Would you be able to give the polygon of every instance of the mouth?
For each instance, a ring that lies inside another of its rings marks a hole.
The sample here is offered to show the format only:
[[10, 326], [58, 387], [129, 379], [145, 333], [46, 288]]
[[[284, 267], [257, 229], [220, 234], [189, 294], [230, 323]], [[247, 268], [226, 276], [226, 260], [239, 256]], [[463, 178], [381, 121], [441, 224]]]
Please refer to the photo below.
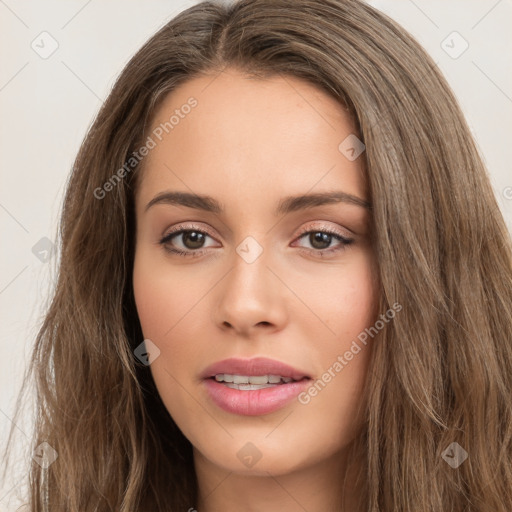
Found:
[[289, 405], [298, 394], [306, 389], [310, 384], [312, 377], [304, 372], [279, 361], [266, 358], [260, 357], [249, 359], [243, 359], [233, 358], [217, 362], [205, 369], [201, 375], [206, 391], [208, 400], [224, 411], [233, 414], [251, 416], [269, 414]]

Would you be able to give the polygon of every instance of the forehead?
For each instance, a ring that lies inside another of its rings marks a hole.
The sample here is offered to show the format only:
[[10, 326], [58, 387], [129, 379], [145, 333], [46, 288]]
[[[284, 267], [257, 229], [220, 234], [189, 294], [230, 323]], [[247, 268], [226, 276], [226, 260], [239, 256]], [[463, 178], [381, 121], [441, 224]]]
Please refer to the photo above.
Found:
[[266, 201], [281, 195], [279, 191], [303, 193], [315, 186], [315, 191], [338, 189], [364, 198], [365, 192], [361, 157], [351, 162], [338, 147], [348, 137], [355, 136], [354, 124], [341, 104], [314, 85], [295, 77], [279, 75], [263, 79], [251, 77], [230, 69], [220, 73], [197, 77], [186, 82], [170, 93], [161, 103], [153, 118], [149, 133], [156, 144], [145, 159], [139, 194], [149, 200], [150, 196], [167, 189], [171, 189], [222, 196], [228, 201], [234, 197]]

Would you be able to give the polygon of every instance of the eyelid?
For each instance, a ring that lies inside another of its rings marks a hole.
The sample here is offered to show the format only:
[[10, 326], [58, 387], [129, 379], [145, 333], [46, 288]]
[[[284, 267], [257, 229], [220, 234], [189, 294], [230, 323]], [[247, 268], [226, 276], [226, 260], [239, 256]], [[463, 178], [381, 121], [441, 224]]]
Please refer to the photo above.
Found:
[[[339, 236], [345, 239], [352, 239], [356, 234], [344, 227], [345, 233], [338, 227], [333, 227], [329, 224], [325, 224], [326, 221], [313, 221], [308, 224], [300, 230], [297, 236], [301, 236], [306, 233], [313, 231], [326, 231]], [[314, 223], [324, 222], [324, 224], [319, 225]]]
[[213, 239], [217, 241], [215, 236], [211, 233], [209, 229], [203, 226], [197, 224], [197, 225], [193, 223], [189, 224], [184, 223], [180, 223], [172, 228], [171, 230], [165, 232], [165, 234], [160, 239], [163, 240], [171, 235], [174, 235], [183, 231], [194, 231], [194, 230], [206, 233], [209, 236]]

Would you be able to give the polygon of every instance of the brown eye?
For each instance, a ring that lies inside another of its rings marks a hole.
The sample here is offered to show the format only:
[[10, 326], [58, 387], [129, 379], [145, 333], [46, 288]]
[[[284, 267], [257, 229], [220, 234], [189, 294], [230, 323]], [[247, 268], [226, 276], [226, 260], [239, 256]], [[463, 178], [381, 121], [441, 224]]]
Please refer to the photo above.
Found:
[[202, 250], [210, 246], [205, 246], [206, 239], [209, 238], [214, 239], [208, 233], [202, 230], [192, 227], [185, 229], [181, 226], [177, 226], [175, 230], [169, 233], [162, 238], [159, 243], [168, 251], [172, 253], [184, 256], [200, 256], [204, 251]]
[[309, 235], [309, 241], [314, 248], [320, 250], [329, 248], [332, 240], [333, 236], [327, 233], [319, 232], [311, 232]]
[[204, 233], [196, 231], [182, 231], [181, 234], [181, 240], [185, 247], [189, 249], [196, 249], [201, 248], [204, 243], [205, 235]]
[[[321, 229], [313, 230], [309, 229], [302, 232], [298, 239], [306, 239], [312, 248], [302, 247], [302, 249], [314, 254], [324, 255], [338, 252], [345, 249], [349, 245], [353, 243], [354, 239], [349, 239], [337, 232], [332, 231], [329, 229]], [[337, 245], [333, 247], [331, 245], [334, 241], [338, 241]]]

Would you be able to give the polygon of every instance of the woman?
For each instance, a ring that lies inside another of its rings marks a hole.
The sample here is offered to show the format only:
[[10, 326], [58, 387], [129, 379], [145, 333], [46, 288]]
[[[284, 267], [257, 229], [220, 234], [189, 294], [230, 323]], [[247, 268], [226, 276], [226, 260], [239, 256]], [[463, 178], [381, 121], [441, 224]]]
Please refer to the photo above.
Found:
[[40, 464], [32, 464], [30, 509], [58, 511], [270, 510], [351, 511], [509, 511], [512, 507], [512, 245], [483, 165], [456, 100], [430, 58], [404, 30], [378, 11], [357, 0], [244, 0], [229, 6], [204, 2], [181, 13], [151, 38], [126, 66], [81, 147], [67, 188], [61, 226], [62, 248], [60, 271], [54, 298], [36, 342], [31, 368], [37, 379], [39, 405], [34, 443]]

